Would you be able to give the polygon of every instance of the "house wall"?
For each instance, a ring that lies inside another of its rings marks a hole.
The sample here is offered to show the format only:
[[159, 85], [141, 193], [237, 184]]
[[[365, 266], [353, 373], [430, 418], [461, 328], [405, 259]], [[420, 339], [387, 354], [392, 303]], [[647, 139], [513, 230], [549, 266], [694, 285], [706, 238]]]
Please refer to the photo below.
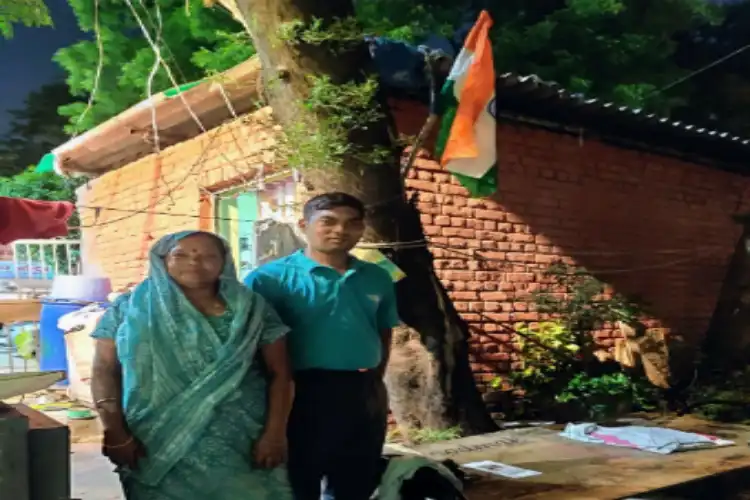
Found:
[[[520, 125], [501, 124], [499, 130], [500, 190], [493, 199], [475, 200], [431, 159], [421, 154], [408, 182], [411, 189], [419, 192], [419, 206], [427, 236], [431, 239], [439, 276], [474, 333], [471, 342], [473, 366], [480, 380], [490, 379], [493, 373], [507, 370], [512, 362], [511, 329], [514, 322], [538, 320], [528, 295], [542, 286], [542, 270], [559, 258], [585, 267], [618, 292], [640, 295], [651, 311], [652, 324], [697, 345], [711, 318], [726, 267], [741, 231], [729, 216], [750, 207], [747, 195], [750, 179], [666, 157], [614, 147], [583, 135], [575, 137]], [[213, 229], [211, 192], [242, 183], [241, 174], [255, 175], [260, 165], [273, 165], [275, 134], [268, 108], [96, 179], [80, 193], [80, 205], [114, 207], [132, 212], [82, 209], [83, 224], [94, 226], [83, 231], [89, 271], [93, 269], [111, 277], [116, 288], [139, 280], [146, 270], [145, 255], [151, 242], [164, 234], [185, 228]], [[424, 120], [424, 110], [401, 101], [392, 105], [402, 134], [416, 135]], [[596, 334], [602, 346], [612, 346], [616, 332], [606, 330]], [[150, 205], [152, 211], [171, 215], [131, 213]]]
[[[640, 296], [650, 313], [650, 326], [664, 329], [666, 334], [680, 337], [691, 346], [698, 346], [712, 316], [722, 281], [742, 228], [731, 220], [731, 215], [750, 208], [750, 178], [662, 156], [619, 148], [587, 137], [585, 133], [577, 137], [519, 125], [500, 124], [498, 133], [499, 191], [492, 199], [469, 199], [465, 190], [430, 157], [419, 157], [407, 185], [419, 193], [419, 206], [427, 238], [444, 248], [433, 247], [438, 274], [474, 334], [471, 348], [475, 372], [485, 381], [494, 377], [490, 374], [510, 368], [513, 358], [510, 342], [513, 323], [539, 320], [528, 294], [545, 286], [541, 272], [555, 261], [563, 260], [586, 268], [615, 291]], [[402, 102], [397, 108], [403, 133], [416, 134], [424, 119], [424, 114]], [[600, 345], [611, 348], [617, 331], [596, 332]]]
[[[269, 108], [264, 108], [195, 138], [181, 143], [97, 178], [78, 191], [78, 203], [84, 227], [89, 226], [82, 231], [86, 273], [109, 276], [115, 290], [141, 280], [147, 270], [147, 252], [153, 241], [166, 234], [185, 229], [214, 230], [214, 212], [212, 195], [235, 186], [241, 186], [262, 172], [269, 174], [274, 161], [275, 131]], [[97, 209], [93, 207], [106, 207], [114, 210]]]

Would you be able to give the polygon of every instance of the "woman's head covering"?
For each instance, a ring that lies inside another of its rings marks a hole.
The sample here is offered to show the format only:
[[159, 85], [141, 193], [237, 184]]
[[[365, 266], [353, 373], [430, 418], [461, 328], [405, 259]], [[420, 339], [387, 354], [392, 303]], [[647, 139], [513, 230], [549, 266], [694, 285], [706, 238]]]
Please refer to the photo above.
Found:
[[187, 230], [167, 235], [159, 239], [153, 246], [149, 255], [149, 277], [157, 277], [160, 279], [171, 279], [168, 274], [166, 268], [165, 259], [168, 255], [177, 245], [182, 240], [188, 237], [198, 235], [205, 235], [215, 239], [223, 250], [224, 263], [222, 271], [220, 275], [220, 280], [227, 280], [237, 283], [238, 280], [235, 266], [232, 257], [231, 249], [227, 241], [223, 238], [213, 233], [202, 231]]

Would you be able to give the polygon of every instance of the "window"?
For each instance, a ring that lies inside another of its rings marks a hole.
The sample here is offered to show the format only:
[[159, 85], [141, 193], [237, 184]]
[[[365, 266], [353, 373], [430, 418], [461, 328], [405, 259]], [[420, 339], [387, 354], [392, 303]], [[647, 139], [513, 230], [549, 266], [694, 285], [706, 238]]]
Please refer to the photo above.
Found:
[[291, 177], [275, 182], [267, 182], [262, 188], [249, 190], [245, 187], [220, 194], [217, 199], [216, 206], [216, 219], [215, 231], [230, 243], [233, 259], [237, 267], [238, 275], [241, 279], [249, 272], [256, 267], [258, 258], [256, 240], [257, 235], [255, 228], [257, 222], [268, 219], [273, 219], [290, 222], [294, 220], [295, 184]]

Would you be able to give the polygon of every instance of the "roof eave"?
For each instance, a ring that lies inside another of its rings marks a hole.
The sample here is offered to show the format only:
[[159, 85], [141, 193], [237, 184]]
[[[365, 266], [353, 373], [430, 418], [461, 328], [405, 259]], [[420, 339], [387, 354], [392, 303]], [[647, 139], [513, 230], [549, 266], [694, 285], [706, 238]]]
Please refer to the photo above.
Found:
[[[171, 98], [162, 93], [139, 103], [83, 134], [55, 148], [52, 153], [55, 157], [54, 169], [60, 175], [82, 174], [99, 175], [121, 167], [154, 152], [153, 135], [154, 114], [161, 149], [192, 138], [254, 108], [257, 100], [257, 80], [260, 70], [260, 61], [255, 57], [246, 61]], [[200, 126], [196, 121], [193, 115], [197, 116]]]

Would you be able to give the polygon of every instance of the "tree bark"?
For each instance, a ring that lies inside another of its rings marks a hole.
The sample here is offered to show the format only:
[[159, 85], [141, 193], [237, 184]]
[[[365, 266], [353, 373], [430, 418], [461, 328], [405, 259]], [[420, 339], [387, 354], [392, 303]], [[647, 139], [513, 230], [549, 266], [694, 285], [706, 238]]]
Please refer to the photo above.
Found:
[[750, 216], [745, 214], [735, 217], [735, 221], [743, 226], [743, 231], [737, 243], [724, 280], [702, 349], [705, 355], [701, 370], [701, 376], [721, 378], [732, 371], [744, 368], [750, 359]]
[[[468, 327], [459, 316], [434, 270], [432, 254], [423, 246], [418, 248], [388, 250], [384, 251], [408, 276], [397, 284], [400, 317], [408, 327], [397, 329], [394, 336], [394, 349], [386, 379], [391, 399], [391, 408], [398, 422], [409, 427], [443, 428], [459, 425], [466, 434], [489, 432], [497, 429], [484, 404], [475, 383], [468, 359]], [[371, 73], [372, 58], [364, 41], [346, 45], [345, 50], [332, 51], [326, 44], [283, 43], [278, 36], [284, 23], [319, 20], [326, 26], [335, 21], [351, 18], [355, 16], [352, 0], [220, 0], [241, 21], [250, 33], [262, 62], [264, 91], [278, 122], [285, 127], [307, 120], [326, 118], [303, 112], [302, 104], [310, 93], [310, 82], [306, 75], [328, 76], [332, 83], [363, 82]], [[352, 154], [344, 158], [342, 168], [335, 172], [323, 165], [304, 165], [303, 175], [315, 191], [344, 191], [359, 197], [368, 207], [368, 230], [364, 238], [370, 242], [423, 241], [424, 237], [415, 198], [407, 199], [400, 171], [400, 152], [395, 145], [393, 121], [381, 95], [371, 104], [382, 109], [383, 118], [373, 123], [364, 131], [352, 131], [347, 139], [352, 143], [367, 148], [383, 146], [392, 151], [391, 159], [381, 164], [365, 163]]]

